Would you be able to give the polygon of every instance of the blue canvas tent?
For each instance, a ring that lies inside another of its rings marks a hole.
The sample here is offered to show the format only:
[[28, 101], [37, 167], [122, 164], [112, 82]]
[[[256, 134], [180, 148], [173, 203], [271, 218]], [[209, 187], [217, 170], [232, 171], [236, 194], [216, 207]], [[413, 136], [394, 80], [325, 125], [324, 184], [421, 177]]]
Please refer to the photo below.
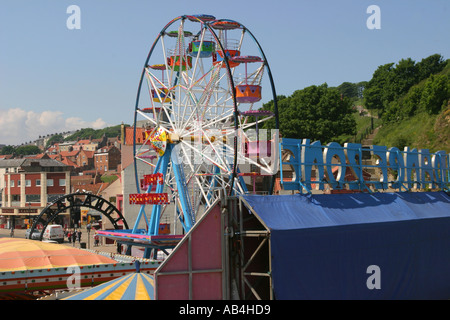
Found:
[[304, 195], [268, 196], [257, 196], [249, 195], [240, 197], [248, 210], [257, 217], [270, 233], [270, 251], [272, 282], [275, 299], [450, 299], [450, 197], [444, 192], [401, 192], [399, 193], [373, 193]]

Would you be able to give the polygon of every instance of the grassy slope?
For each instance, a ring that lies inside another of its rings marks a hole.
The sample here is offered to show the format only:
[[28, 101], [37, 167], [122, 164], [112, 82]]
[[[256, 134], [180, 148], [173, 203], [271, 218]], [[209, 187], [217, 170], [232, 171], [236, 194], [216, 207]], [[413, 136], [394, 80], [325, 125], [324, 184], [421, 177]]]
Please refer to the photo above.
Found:
[[407, 120], [394, 124], [386, 125], [381, 128], [374, 140], [374, 144], [402, 148], [406, 146], [419, 149], [428, 149], [432, 152], [440, 150], [445, 150], [448, 154], [450, 151], [450, 107], [448, 107], [438, 115], [419, 114]]
[[[443, 150], [450, 154], [450, 102], [446, 109], [445, 107], [438, 115], [431, 115], [426, 113], [418, 114], [410, 118], [399, 123], [384, 125], [379, 131], [374, 140], [374, 144], [402, 148], [406, 146], [419, 149], [428, 149], [432, 152]], [[439, 74], [445, 74], [450, 75], [450, 59], [446, 67]], [[423, 85], [425, 80], [417, 85]]]

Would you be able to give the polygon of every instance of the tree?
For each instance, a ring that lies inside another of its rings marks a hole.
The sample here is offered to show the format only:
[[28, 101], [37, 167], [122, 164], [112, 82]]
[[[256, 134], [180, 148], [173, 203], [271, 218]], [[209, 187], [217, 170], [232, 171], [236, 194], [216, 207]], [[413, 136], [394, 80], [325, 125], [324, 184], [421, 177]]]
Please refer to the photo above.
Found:
[[[81, 129], [74, 134], [67, 137], [66, 137], [65, 141], [68, 141], [80, 139], [99, 139], [103, 137], [104, 134], [108, 138], [120, 136], [121, 132], [121, 125], [117, 125], [115, 126], [108, 127], [101, 129], [85, 128]], [[125, 125], [125, 127], [126, 127], [130, 125]]]
[[391, 80], [393, 76], [393, 69], [394, 63], [389, 63], [378, 67], [374, 73], [371, 80], [367, 82], [364, 92], [364, 104], [367, 109], [376, 109], [383, 110], [386, 101], [390, 99], [388, 90], [386, 90], [389, 85], [390, 87]]
[[358, 88], [356, 84], [348, 82], [343, 82], [342, 84], [337, 87], [337, 89], [344, 97], [353, 98], [357, 97], [358, 95]]
[[[394, 101], [404, 96], [412, 87], [430, 76], [443, 70], [447, 63], [440, 54], [435, 54], [423, 59], [418, 64], [410, 58], [400, 60], [396, 65], [389, 63], [378, 67], [374, 73], [372, 79], [368, 82], [364, 92], [364, 104], [367, 109], [379, 109], [382, 115], [385, 112], [389, 114], [383, 118], [393, 120], [393, 115], [398, 113], [399, 105], [393, 104]], [[418, 106], [410, 107], [408, 111], [414, 111]], [[398, 110], [388, 110], [390, 108]]]
[[17, 148], [15, 154], [20, 155], [30, 155], [42, 153], [38, 146], [32, 145], [24, 145], [26, 146], [21, 146]]
[[[319, 140], [324, 143], [332, 141], [335, 138], [343, 134], [355, 134], [356, 130], [356, 123], [353, 114], [351, 99], [341, 96], [340, 92], [334, 88], [328, 88], [327, 83], [319, 86], [311, 86], [304, 89], [295, 91], [290, 97], [277, 97], [278, 109], [279, 113], [280, 131], [282, 137], [300, 139], [307, 138], [313, 140]], [[269, 103], [264, 105], [263, 109], [273, 111], [273, 100]], [[264, 126], [265, 129], [273, 128], [274, 122], [267, 122]]]
[[357, 98], [359, 99], [363, 98], [363, 93], [368, 82], [366, 81], [362, 81], [357, 83], [356, 82], [357, 92]]
[[0, 150], [0, 154], [3, 155], [11, 155], [15, 154], [16, 149], [14, 149], [16, 148], [10, 145], [4, 147]]
[[367, 84], [367, 81], [360, 81], [362, 82], [354, 83], [348, 82], [344, 82], [336, 88], [344, 97], [351, 98], [352, 100], [356, 100], [362, 98], [363, 96], [363, 92]]
[[440, 112], [443, 106], [446, 106], [450, 97], [450, 77], [447, 75], [431, 75], [425, 83], [420, 101], [420, 108], [425, 111], [431, 114], [436, 114]]
[[418, 82], [418, 69], [415, 62], [410, 58], [400, 60], [394, 67], [394, 63], [389, 63], [378, 67], [378, 68], [374, 73], [372, 79], [368, 82], [364, 92], [364, 101], [366, 109], [380, 109], [382, 114], [391, 102], [405, 94], [412, 86]]
[[443, 70], [447, 63], [440, 54], [435, 54], [421, 60], [417, 65], [418, 73], [420, 81], [421, 80], [428, 78], [431, 74], [435, 74]]
[[389, 100], [391, 101], [396, 99], [404, 95], [415, 84], [420, 81], [418, 74], [418, 68], [415, 63], [415, 61], [410, 58], [406, 58], [399, 61], [393, 70], [393, 75], [390, 79], [390, 85], [386, 89], [389, 93]]
[[55, 134], [49, 139], [48, 140], [46, 144], [45, 148], [47, 148], [53, 145], [54, 144], [59, 142], [60, 143], [64, 141], [64, 137], [60, 134]]

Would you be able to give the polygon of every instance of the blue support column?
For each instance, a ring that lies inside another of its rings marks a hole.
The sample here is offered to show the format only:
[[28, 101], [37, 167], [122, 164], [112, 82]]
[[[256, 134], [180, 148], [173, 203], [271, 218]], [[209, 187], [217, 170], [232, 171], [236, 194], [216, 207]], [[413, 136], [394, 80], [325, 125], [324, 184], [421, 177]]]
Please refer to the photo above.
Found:
[[185, 175], [182, 166], [177, 159], [172, 162], [172, 168], [175, 178], [177, 185], [178, 193], [183, 213], [184, 219], [184, 228], [185, 232], [188, 232], [195, 222], [195, 218], [189, 196], [185, 179]]
[[[132, 228], [132, 233], [137, 233], [138, 227], [139, 224], [143, 216], [144, 217], [147, 225], [148, 227], [149, 223], [149, 222], [146, 216], [145, 211], [145, 205], [141, 205], [139, 213], [134, 225], [133, 230]], [[157, 162], [156, 166], [154, 170], [154, 173], [157, 173], [161, 165], [162, 159], [162, 157], [160, 157]], [[146, 192], [148, 193], [151, 191], [152, 185], [149, 185]]]
[[220, 168], [216, 166], [215, 165], [214, 174], [211, 178], [209, 189], [207, 195], [207, 200], [210, 201], [215, 188], [217, 184], [217, 177], [216, 175], [220, 173]]

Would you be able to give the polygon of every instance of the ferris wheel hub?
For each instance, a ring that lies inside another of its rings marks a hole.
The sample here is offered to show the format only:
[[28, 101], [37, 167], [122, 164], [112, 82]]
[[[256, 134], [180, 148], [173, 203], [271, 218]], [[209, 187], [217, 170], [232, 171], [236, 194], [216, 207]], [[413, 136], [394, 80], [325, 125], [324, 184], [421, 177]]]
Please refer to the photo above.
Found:
[[153, 150], [157, 151], [156, 152], [159, 156], [163, 156], [165, 153], [167, 146], [168, 142], [170, 144], [174, 144], [179, 143], [181, 139], [179, 135], [175, 133], [169, 133], [161, 127], [157, 129], [152, 131], [148, 137], [147, 142]]

